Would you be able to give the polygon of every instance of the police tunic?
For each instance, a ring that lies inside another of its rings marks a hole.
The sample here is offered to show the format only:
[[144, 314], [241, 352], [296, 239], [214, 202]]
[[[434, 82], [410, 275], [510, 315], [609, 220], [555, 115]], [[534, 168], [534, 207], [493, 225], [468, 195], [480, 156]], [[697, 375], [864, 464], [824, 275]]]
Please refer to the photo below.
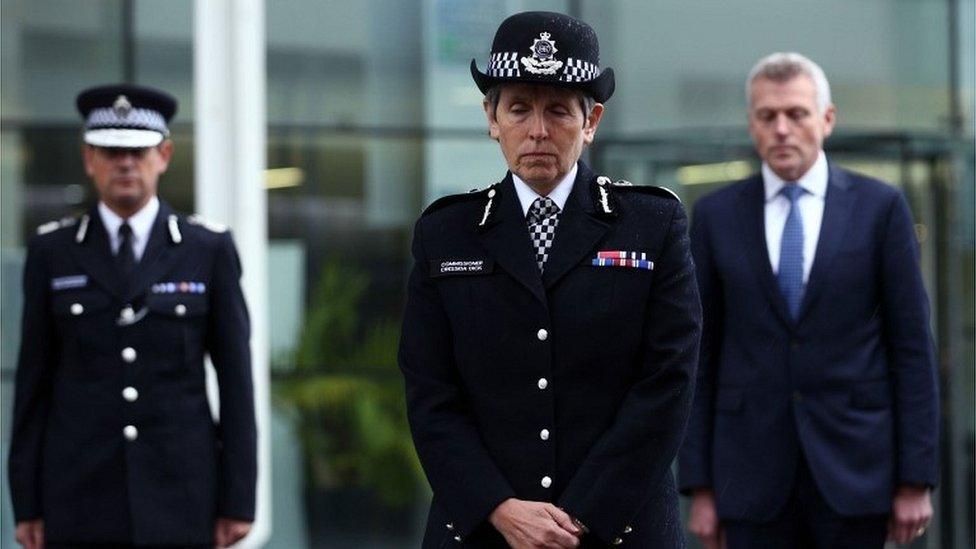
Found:
[[676, 495], [669, 468], [680, 441], [690, 404], [701, 317], [683, 209], [673, 195], [659, 188], [612, 185], [580, 163], [573, 189], [562, 212], [544, 271], [541, 275], [510, 173], [502, 182], [480, 192], [444, 198], [431, 206], [416, 224], [413, 246], [415, 265], [410, 277], [399, 359], [406, 384], [408, 413], [415, 444], [434, 494], [423, 547], [505, 547], [504, 539], [486, 520], [493, 509], [507, 498], [552, 502], [580, 520], [591, 532], [583, 537], [583, 546], [673, 547], [682, 542]]
[[[230, 234], [197, 219], [180, 217], [162, 202], [144, 253], [129, 281], [120, 280], [106, 233], [96, 209], [79, 219], [44, 225], [30, 243], [24, 273], [25, 296], [9, 472], [16, 521], [43, 519], [47, 542], [166, 544], [212, 543], [216, 516], [253, 520], [255, 503], [256, 441], [249, 344], [249, 321], [241, 288], [239, 259]], [[213, 422], [205, 392], [204, 353], [210, 353], [217, 374], [220, 397], [220, 422]]]

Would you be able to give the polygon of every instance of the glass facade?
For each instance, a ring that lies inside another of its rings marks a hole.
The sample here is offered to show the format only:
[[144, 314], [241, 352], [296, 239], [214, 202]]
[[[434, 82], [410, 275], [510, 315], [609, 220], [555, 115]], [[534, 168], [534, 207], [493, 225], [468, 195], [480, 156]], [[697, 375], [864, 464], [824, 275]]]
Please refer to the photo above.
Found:
[[[414, 547], [419, 544], [429, 493], [411, 444], [395, 358], [413, 222], [426, 204], [441, 195], [487, 186], [505, 174], [501, 154], [486, 134], [480, 96], [467, 71], [472, 56], [483, 69], [495, 27], [508, 14], [527, 9], [559, 10], [587, 19], [602, 38], [603, 64], [615, 68], [619, 84], [587, 160], [600, 172], [639, 183], [665, 185], [679, 193], [688, 208], [699, 196], [758, 168], [745, 127], [744, 77], [757, 58], [776, 50], [797, 50], [816, 60], [827, 72], [839, 111], [837, 132], [826, 144], [832, 161], [882, 178], [905, 191], [915, 215], [943, 382], [943, 465], [934, 526], [917, 547], [973, 547], [974, 374], [976, 321], [974, 216], [974, 0], [897, 0], [701, 3], [679, 1], [365, 0], [361, 2], [277, 0], [266, 3], [268, 287], [272, 391], [272, 547]], [[81, 165], [74, 93], [88, 85], [128, 80], [169, 90], [181, 100], [173, 128], [176, 156], [161, 184], [161, 197], [182, 211], [194, 211], [194, 119], [207, 114], [194, 112], [193, 2], [138, 0], [5, 0], [0, 7], [0, 238], [2, 244], [0, 394], [4, 480], [10, 429], [13, 375], [19, 342], [20, 276], [26, 240], [38, 224], [80, 211], [93, 197]], [[4, 489], [0, 511], [0, 544], [13, 543], [9, 496]]]

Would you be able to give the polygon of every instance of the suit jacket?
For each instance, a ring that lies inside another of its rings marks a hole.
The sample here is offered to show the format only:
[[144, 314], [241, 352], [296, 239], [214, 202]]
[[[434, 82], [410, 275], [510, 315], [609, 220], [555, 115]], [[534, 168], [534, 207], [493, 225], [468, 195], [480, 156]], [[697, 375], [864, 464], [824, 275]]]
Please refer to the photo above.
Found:
[[[674, 196], [659, 188], [601, 186], [583, 163], [563, 209], [544, 273], [540, 275], [525, 219], [509, 173], [502, 182], [480, 192], [446, 198], [433, 204], [416, 224], [413, 247], [416, 262], [410, 277], [399, 359], [406, 383], [408, 413], [414, 441], [434, 494], [423, 547], [457, 546], [505, 547], [504, 538], [486, 521], [493, 508], [509, 497], [555, 503], [590, 528], [583, 546], [600, 547], [615, 543], [639, 547], [669, 547], [681, 544], [675, 488], [669, 471], [688, 413], [700, 328], [700, 310], [683, 209]], [[637, 251], [655, 263], [653, 269], [593, 266], [599, 250]]]
[[[44, 519], [46, 540], [57, 542], [168, 544], [211, 543], [216, 515], [253, 520], [256, 470], [255, 427], [249, 345], [249, 320], [239, 283], [240, 263], [231, 236], [193, 218], [184, 219], [163, 202], [132, 281], [123, 284], [97, 209], [81, 219], [49, 224], [30, 242], [24, 273], [24, 308], [9, 466], [10, 485], [16, 520]], [[203, 354], [211, 355], [219, 381], [221, 421], [215, 425], [206, 400]]]
[[897, 484], [933, 485], [937, 482], [938, 404], [936, 371], [929, 327], [929, 308], [919, 268], [918, 247], [908, 206], [901, 193], [890, 185], [830, 165], [821, 233], [798, 318], [791, 318], [771, 268], [764, 233], [764, 193], [761, 175], [732, 184], [698, 201], [693, 215], [692, 242], [704, 312], [704, 328], [694, 408], [680, 456], [680, 485], [683, 491], [706, 487], [715, 490], [720, 518], [760, 521], [773, 520], [789, 496], [801, 451], [824, 498], [841, 515], [889, 514], [894, 490]]

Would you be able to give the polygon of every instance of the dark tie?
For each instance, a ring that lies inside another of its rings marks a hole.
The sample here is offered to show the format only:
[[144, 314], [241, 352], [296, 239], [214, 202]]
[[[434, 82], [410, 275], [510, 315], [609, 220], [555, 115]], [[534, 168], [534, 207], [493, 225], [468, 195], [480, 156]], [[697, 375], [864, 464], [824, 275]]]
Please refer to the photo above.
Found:
[[544, 272], [544, 266], [548, 257], [548, 252], [552, 244], [556, 227], [558, 225], [560, 209], [550, 197], [540, 197], [533, 202], [527, 214], [527, 222], [531, 238], [536, 254], [536, 259], [540, 272]]
[[127, 283], [130, 279], [136, 263], [133, 245], [133, 236], [131, 226], [125, 221], [119, 228], [120, 245], [117, 254], [116, 259], [120, 275], [123, 281]]
[[777, 277], [779, 288], [788, 305], [791, 316], [796, 320], [804, 292], [803, 271], [803, 250], [804, 240], [802, 218], [797, 203], [798, 199], [806, 191], [796, 183], [787, 183], [780, 192], [790, 201], [790, 208], [782, 234], [779, 262]]

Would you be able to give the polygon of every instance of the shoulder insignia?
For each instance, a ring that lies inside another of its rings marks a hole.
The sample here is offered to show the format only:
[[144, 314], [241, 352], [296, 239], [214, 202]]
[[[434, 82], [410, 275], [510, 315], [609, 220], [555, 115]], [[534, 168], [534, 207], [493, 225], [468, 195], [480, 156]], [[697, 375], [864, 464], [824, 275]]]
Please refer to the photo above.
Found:
[[616, 201], [611, 190], [612, 186], [612, 182], [610, 178], [601, 175], [596, 178], [597, 185], [593, 189], [593, 201], [598, 214], [603, 217], [609, 218], [616, 217]]
[[473, 189], [465, 193], [447, 195], [439, 198], [432, 203], [423, 211], [422, 216], [428, 215], [443, 208], [452, 204], [475, 200], [481, 197], [487, 197], [489, 193], [493, 190], [494, 185], [484, 189]]
[[680, 203], [681, 201], [680, 197], [674, 192], [666, 187], [660, 186], [633, 185], [628, 182], [624, 181], [615, 184], [619, 190], [637, 192], [644, 194], [648, 194], [664, 198], [676, 200]]
[[60, 227], [59, 221], [51, 221], [38, 226], [36, 231], [38, 235], [43, 235], [52, 232]]
[[[227, 232], [228, 226], [205, 219], [197, 214], [187, 216], [186, 222], [192, 225], [200, 226], [212, 232], [219, 233]], [[175, 239], [174, 242], [178, 243]]]
[[78, 218], [73, 216], [63, 217], [63, 218], [45, 223], [37, 227], [36, 231], [38, 235], [42, 235], [47, 234], [61, 228], [73, 226], [78, 222]]
[[181, 232], [179, 228], [178, 219], [177, 215], [171, 213], [168, 217], [167, 222], [168, 230], [171, 242], [174, 244], [180, 244], [182, 240], [182, 236]]

